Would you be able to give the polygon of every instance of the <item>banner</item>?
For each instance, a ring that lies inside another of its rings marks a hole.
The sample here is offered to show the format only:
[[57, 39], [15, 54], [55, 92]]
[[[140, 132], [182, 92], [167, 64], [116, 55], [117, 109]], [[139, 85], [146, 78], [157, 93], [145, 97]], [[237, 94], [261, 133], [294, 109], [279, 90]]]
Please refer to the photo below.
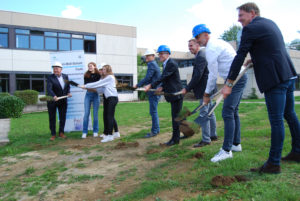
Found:
[[[84, 74], [86, 70], [84, 59], [84, 52], [80, 50], [81, 51], [72, 51], [56, 52], [50, 53], [50, 60], [51, 64], [56, 61], [60, 62], [63, 66], [62, 73], [67, 74], [70, 80], [74, 81], [82, 86], [84, 83]], [[84, 99], [86, 91], [74, 86], [69, 86], [71, 87], [70, 92], [72, 94], [72, 98], [68, 98], [68, 104], [66, 118], [66, 122], [64, 130], [67, 132], [74, 131], [82, 131], [83, 127], [84, 105]], [[92, 128], [91, 118], [89, 121], [89, 130], [93, 129]]]

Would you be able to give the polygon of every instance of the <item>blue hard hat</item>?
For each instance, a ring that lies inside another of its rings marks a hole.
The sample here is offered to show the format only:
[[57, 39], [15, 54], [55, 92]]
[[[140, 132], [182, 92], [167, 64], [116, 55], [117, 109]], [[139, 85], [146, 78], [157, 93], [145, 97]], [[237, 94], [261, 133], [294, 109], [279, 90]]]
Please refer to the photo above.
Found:
[[166, 45], [160, 45], [157, 50], [157, 53], [164, 52], [169, 52], [167, 53], [171, 54], [170, 48]]
[[209, 34], [211, 33], [209, 29], [207, 28], [205, 24], [200, 24], [198, 25], [197, 25], [193, 28], [192, 33], [194, 38], [200, 34], [204, 32], [208, 33]]

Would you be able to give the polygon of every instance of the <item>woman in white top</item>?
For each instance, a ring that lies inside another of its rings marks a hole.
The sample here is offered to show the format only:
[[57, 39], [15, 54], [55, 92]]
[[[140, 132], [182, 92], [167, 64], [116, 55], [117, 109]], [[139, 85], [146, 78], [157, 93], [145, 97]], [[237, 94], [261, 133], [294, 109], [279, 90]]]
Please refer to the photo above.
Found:
[[114, 116], [115, 112], [115, 108], [118, 102], [118, 95], [116, 87], [116, 80], [113, 74], [112, 69], [110, 65], [104, 65], [103, 68], [103, 78], [96, 82], [89, 83], [85, 85], [80, 87], [84, 89], [93, 89], [102, 88], [102, 89], [97, 91], [103, 91], [103, 93], [107, 100], [104, 105], [103, 107], [104, 109], [103, 113], [104, 119], [104, 136], [101, 142], [108, 142], [114, 140], [114, 136], [112, 135], [113, 129]]

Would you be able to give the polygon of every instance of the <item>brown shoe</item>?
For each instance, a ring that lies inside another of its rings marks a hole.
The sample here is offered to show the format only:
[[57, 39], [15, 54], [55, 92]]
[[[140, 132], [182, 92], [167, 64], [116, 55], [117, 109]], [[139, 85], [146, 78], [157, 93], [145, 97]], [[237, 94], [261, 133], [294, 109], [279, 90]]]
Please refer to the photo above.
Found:
[[300, 162], [300, 153], [291, 152], [286, 156], [284, 157], [280, 160], [287, 161], [291, 161]]
[[60, 132], [59, 135], [60, 138], [66, 139], [67, 137], [63, 134], [65, 133]]
[[277, 174], [281, 173], [281, 169], [280, 165], [276, 165], [266, 162], [265, 164], [260, 167], [256, 168], [251, 168], [250, 171], [252, 172], [267, 173], [273, 174]]
[[54, 141], [56, 137], [57, 136], [53, 136], [49, 139], [52, 141]]
[[195, 148], [202, 147], [208, 145], [210, 145], [210, 142], [206, 142], [202, 141], [192, 146]]

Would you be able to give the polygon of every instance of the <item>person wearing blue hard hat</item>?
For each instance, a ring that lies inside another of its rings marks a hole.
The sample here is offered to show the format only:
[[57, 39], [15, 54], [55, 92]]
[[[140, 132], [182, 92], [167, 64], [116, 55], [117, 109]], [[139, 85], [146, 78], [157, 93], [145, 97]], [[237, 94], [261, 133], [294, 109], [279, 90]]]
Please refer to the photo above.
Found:
[[[258, 6], [254, 3], [245, 3], [237, 8], [239, 12], [238, 15], [238, 21], [242, 24], [243, 28], [240, 46], [236, 56], [233, 61], [227, 78], [229, 83], [233, 83], [237, 76], [248, 52], [249, 52], [252, 58], [245, 63], [252, 62], [257, 84], [260, 92], [264, 93], [267, 110], [271, 127], [271, 143], [268, 160], [263, 165], [257, 168], [252, 168], [251, 171], [263, 173], [280, 173], [281, 169], [280, 165], [281, 161], [287, 161], [300, 162], [300, 123], [294, 108], [294, 97], [295, 81], [297, 78], [297, 74], [291, 59], [286, 49], [282, 34], [278, 26], [271, 20], [261, 17]], [[290, 153], [286, 156], [281, 158], [285, 134], [284, 118], [287, 121], [292, 139], [292, 147]], [[226, 100], [234, 91], [229, 87], [225, 86], [222, 92]]]
[[[208, 63], [208, 69], [209, 71], [207, 83], [203, 99], [204, 104], [209, 104], [211, 100], [210, 101], [210, 97], [213, 93], [214, 88], [215, 89], [218, 76], [226, 80], [230, 69], [231, 64], [236, 54], [234, 48], [228, 43], [220, 39], [215, 39], [210, 37], [211, 30], [204, 24], [199, 24], [194, 27], [192, 32], [193, 36], [201, 46], [205, 46], [205, 53], [206, 59]], [[226, 99], [225, 98], [222, 111], [222, 115], [224, 122], [224, 138], [223, 145], [219, 152], [211, 159], [211, 162], [218, 162], [233, 157], [232, 151], [242, 151], [240, 133], [240, 123], [238, 111], [240, 101], [242, 97], [243, 91], [246, 85], [247, 81], [247, 77], [245, 74], [236, 84], [232, 89], [233, 93]], [[227, 86], [231, 83], [226, 82]]]
[[[172, 59], [170, 57], [171, 52], [169, 47], [166, 45], [159, 46], [157, 51], [161, 62], [163, 62], [163, 71], [161, 76], [150, 84], [144, 87], [147, 92], [151, 88], [155, 88], [161, 84], [161, 87], [158, 87], [157, 90], [159, 92], [163, 91], [167, 93], [173, 93], [178, 92], [182, 90], [182, 86], [181, 82], [177, 63]], [[175, 119], [178, 115], [182, 108], [183, 98], [181, 94], [174, 96], [165, 96], [166, 101], [171, 104], [172, 124], [173, 131], [172, 132], [172, 137], [169, 141], [164, 144], [170, 146], [177, 144], [179, 144], [180, 138], [179, 122], [175, 121]]]

